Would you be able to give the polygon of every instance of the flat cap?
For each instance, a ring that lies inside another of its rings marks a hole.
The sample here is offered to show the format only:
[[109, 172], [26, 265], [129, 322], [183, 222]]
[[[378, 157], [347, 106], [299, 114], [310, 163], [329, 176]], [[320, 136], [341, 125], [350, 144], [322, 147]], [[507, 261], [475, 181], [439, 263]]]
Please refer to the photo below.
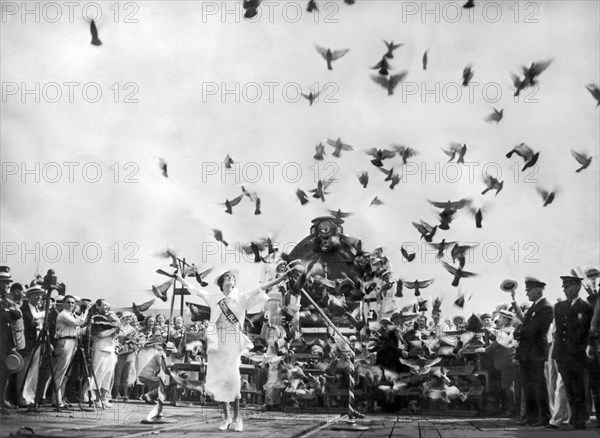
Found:
[[547, 284], [534, 278], [528, 277], [525, 280], [525, 286], [526, 290], [532, 288], [543, 287], [547, 286], [545, 285]]
[[563, 283], [562, 286], [567, 286], [577, 284], [575, 285], [580, 285], [583, 279], [579, 277], [573, 276], [562, 276], [560, 277]]

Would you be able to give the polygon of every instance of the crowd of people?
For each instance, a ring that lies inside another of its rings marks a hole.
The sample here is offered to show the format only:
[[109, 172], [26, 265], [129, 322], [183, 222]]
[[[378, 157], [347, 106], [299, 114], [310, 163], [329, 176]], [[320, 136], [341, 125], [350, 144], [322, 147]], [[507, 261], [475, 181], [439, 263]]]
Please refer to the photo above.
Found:
[[[583, 279], [573, 275], [561, 277], [565, 298], [553, 305], [544, 298], [545, 283], [528, 277], [525, 287], [529, 304], [517, 305], [513, 289], [512, 301], [483, 314], [443, 318], [440, 300], [435, 300], [431, 309], [423, 300], [400, 310], [386, 305], [386, 297], [394, 295], [384, 284], [362, 297], [364, 305], [338, 312], [330, 296], [328, 306], [307, 312], [299, 294], [290, 292], [301, 282], [311, 283], [306, 274], [281, 261], [273, 278], [254, 290], [241, 293], [236, 288], [239, 272], [229, 269], [215, 280], [220, 292], [207, 292], [177, 274], [177, 280], [211, 309], [205, 320], [186, 322], [180, 314], [169, 321], [165, 315], [125, 311], [114, 313], [106, 299], [94, 300], [49, 292], [39, 278], [25, 286], [12, 281], [9, 268], [0, 266], [1, 323], [0, 364], [0, 402], [3, 416], [17, 406], [36, 413], [45, 402], [59, 409], [70, 409], [68, 377], [86, 373], [82, 389], [73, 396], [84, 402], [94, 401], [109, 409], [115, 400], [139, 399], [159, 405], [158, 416], [167, 397], [168, 376], [172, 363], [193, 361], [207, 366], [202, 392], [223, 405], [224, 418], [220, 430], [243, 430], [239, 409], [240, 392], [245, 387], [240, 375], [241, 356], [264, 370], [258, 384], [264, 391], [265, 409], [277, 409], [285, 398], [298, 404], [337, 389], [348, 388], [350, 373], [354, 371], [358, 388], [369, 388], [364, 393], [385, 403], [396, 399], [411, 407], [432, 403], [464, 403], [472, 394], [469, 389], [483, 385], [503, 414], [526, 426], [556, 428], [564, 424], [580, 430], [600, 404], [600, 304], [596, 287], [589, 289], [586, 299], [579, 297]], [[301, 328], [317, 314], [330, 326], [325, 339], [305, 337]], [[345, 337], [335, 326], [341, 317], [350, 322], [353, 334]], [[247, 319], [247, 310], [258, 305], [263, 306], [260, 320]], [[450, 373], [458, 365], [469, 372]], [[83, 373], [73, 371], [76, 366], [84, 366], [89, 362]], [[372, 279], [387, 278], [384, 269]], [[482, 384], [481, 375], [487, 375], [488, 381]], [[598, 275], [585, 278], [595, 282]], [[378, 299], [367, 299], [374, 292]]]

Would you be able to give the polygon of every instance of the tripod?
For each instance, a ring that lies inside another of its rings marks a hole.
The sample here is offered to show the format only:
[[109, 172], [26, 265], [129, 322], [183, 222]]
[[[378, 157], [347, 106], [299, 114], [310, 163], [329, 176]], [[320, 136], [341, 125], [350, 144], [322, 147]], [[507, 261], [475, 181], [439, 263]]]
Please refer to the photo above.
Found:
[[88, 381], [88, 406], [93, 407], [96, 411], [96, 405], [93, 401], [92, 395], [94, 390], [92, 387], [92, 380], [95, 387], [96, 396], [103, 410], [104, 406], [96, 377], [93, 369], [93, 365], [88, 361], [91, 345], [91, 326], [89, 326], [87, 330], [87, 345], [82, 345], [82, 342], [78, 340], [77, 350], [73, 362], [77, 365], [76, 372], [79, 381], [78, 390], [78, 404], [81, 410], [88, 410], [83, 407], [84, 400], [83, 391], [84, 382]]
[[[53, 348], [49, 333], [48, 322], [49, 324], [48, 318], [50, 303], [51, 286], [48, 287], [44, 286], [46, 293], [44, 308], [44, 318], [43, 327], [38, 336], [36, 342], [36, 346], [33, 350], [29, 358], [25, 375], [23, 382], [19, 390], [22, 394], [30, 371], [34, 361], [35, 355], [38, 349], [40, 350], [38, 372], [39, 374], [39, 367], [44, 364], [44, 359], [47, 359], [50, 369], [52, 383], [53, 382], [55, 394], [59, 394], [58, 382], [56, 380], [52, 356]], [[42, 391], [38, 391], [36, 387], [36, 391], [34, 399], [34, 409], [38, 408], [40, 400], [43, 396]], [[57, 400], [57, 410], [60, 411], [60, 401]], [[38, 386], [42, 383], [38, 381]]]

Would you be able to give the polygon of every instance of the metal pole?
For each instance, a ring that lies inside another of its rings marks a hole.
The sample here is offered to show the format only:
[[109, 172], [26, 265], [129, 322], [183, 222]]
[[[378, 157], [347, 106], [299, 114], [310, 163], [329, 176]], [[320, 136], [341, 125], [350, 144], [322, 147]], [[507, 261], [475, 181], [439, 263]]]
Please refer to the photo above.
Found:
[[348, 345], [350, 352], [349, 390], [348, 413], [349, 419], [365, 417], [360, 413], [354, 408], [355, 398], [354, 392], [355, 380], [355, 353], [349, 341], [341, 333], [338, 329], [317, 304], [303, 288], [301, 291], [323, 318], [327, 325], [334, 330], [335, 333]]

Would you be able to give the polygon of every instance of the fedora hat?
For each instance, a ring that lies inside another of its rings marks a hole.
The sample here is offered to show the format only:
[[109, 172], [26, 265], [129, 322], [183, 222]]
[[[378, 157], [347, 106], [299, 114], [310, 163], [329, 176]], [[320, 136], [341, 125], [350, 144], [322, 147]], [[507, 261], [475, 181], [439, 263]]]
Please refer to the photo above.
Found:
[[177, 348], [174, 343], [169, 341], [170, 342], [166, 342], [164, 347], [166, 351], [177, 352]]
[[516, 290], [518, 286], [518, 282], [516, 280], [512, 279], [508, 278], [510, 279], [506, 279], [500, 284], [500, 289], [505, 292], [512, 292]]
[[512, 312], [504, 309], [502, 309], [497, 313], [501, 316], [508, 318], [512, 320], [516, 320], [517, 318], [515, 314], [515, 313]]
[[11, 276], [10, 273], [10, 268], [7, 266], [0, 266], [0, 281], [2, 281], [10, 283], [13, 281]]
[[24, 359], [17, 351], [13, 349], [5, 358], [5, 364], [10, 373], [14, 373], [19, 372], [23, 368], [24, 364]]
[[31, 286], [25, 291], [25, 295], [28, 297], [32, 294], [36, 293], [43, 294], [44, 294], [44, 291], [40, 285], [36, 284], [35, 284]]

